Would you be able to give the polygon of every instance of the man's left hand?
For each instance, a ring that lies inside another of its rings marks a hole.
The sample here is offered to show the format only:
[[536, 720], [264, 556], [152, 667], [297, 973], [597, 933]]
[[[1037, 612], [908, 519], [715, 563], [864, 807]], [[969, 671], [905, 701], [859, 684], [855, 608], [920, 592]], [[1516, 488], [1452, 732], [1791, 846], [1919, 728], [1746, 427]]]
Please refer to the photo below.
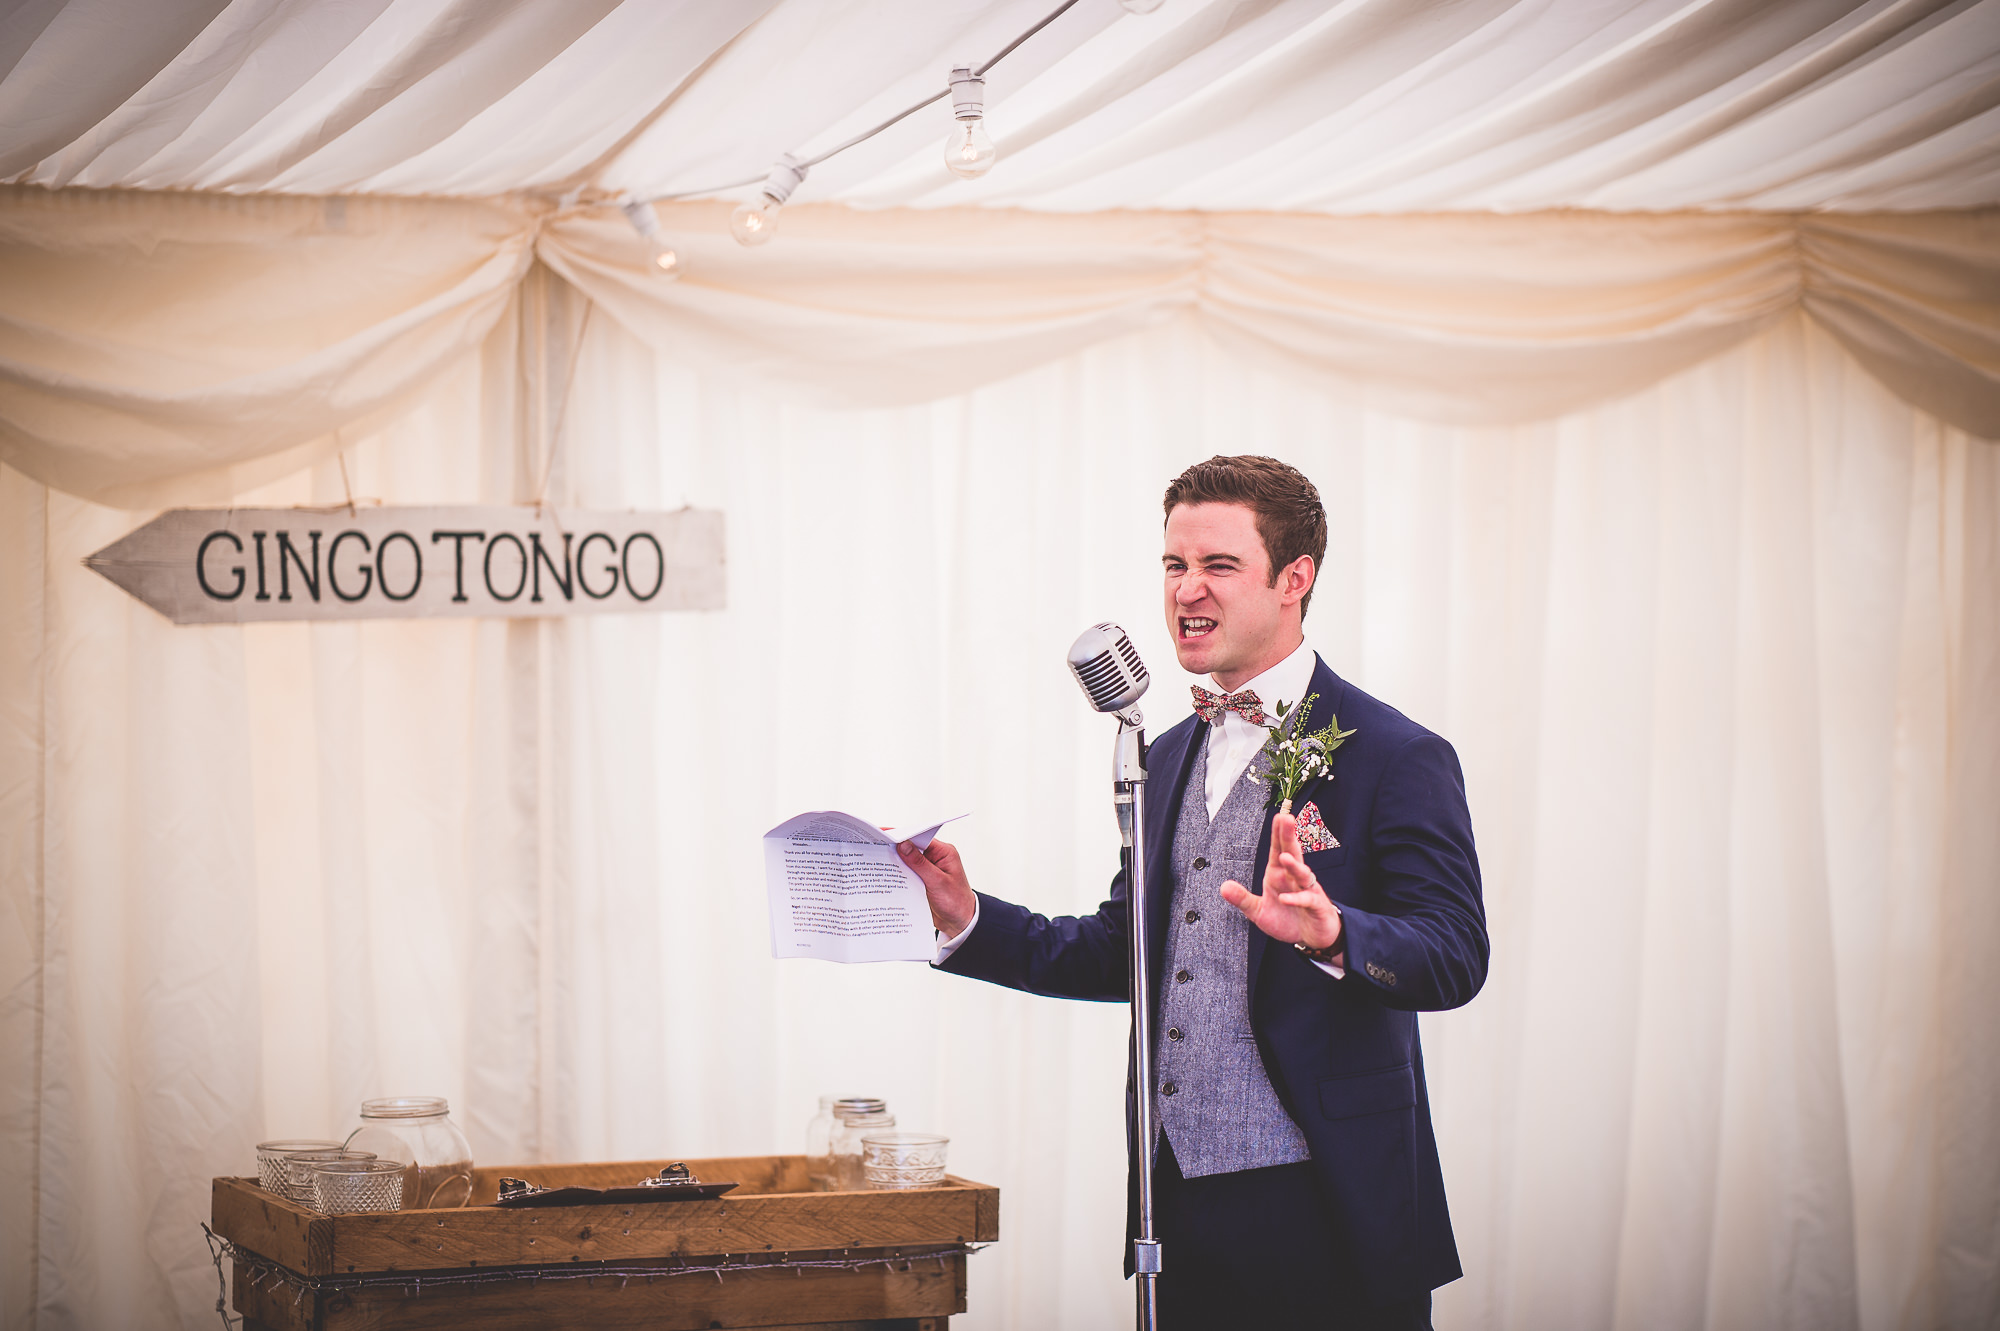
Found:
[[1263, 895], [1256, 895], [1235, 881], [1224, 882], [1220, 890], [1223, 899], [1243, 913], [1250, 922], [1278, 942], [1303, 944], [1310, 949], [1329, 949], [1341, 940], [1342, 924], [1339, 908], [1328, 898], [1310, 869], [1302, 861], [1295, 817], [1282, 812], [1274, 819], [1269, 861], [1263, 878]]

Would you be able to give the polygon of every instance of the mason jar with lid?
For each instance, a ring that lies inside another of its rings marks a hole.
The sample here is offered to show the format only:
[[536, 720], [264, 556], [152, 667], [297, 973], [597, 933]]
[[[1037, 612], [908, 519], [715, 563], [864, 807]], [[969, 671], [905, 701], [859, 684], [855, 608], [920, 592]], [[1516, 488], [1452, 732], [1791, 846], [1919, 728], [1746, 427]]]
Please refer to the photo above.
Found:
[[831, 1188], [844, 1191], [859, 1190], [864, 1187], [861, 1165], [862, 1136], [887, 1131], [896, 1127], [896, 1119], [888, 1112], [885, 1100], [866, 1097], [849, 1097], [836, 1102], [833, 1108], [835, 1120], [831, 1143]]
[[410, 1209], [465, 1207], [471, 1194], [472, 1155], [467, 1137], [449, 1117], [449, 1105], [444, 1097], [390, 1097], [363, 1101], [361, 1108], [361, 1126], [347, 1139], [347, 1149], [370, 1151], [382, 1159], [398, 1161], [405, 1165], [404, 1207]]
[[807, 1174], [810, 1186], [815, 1190], [831, 1190], [832, 1184], [831, 1141], [835, 1122], [834, 1105], [844, 1097], [833, 1095], [821, 1095], [819, 1099], [818, 1111], [807, 1125], [805, 1154]]

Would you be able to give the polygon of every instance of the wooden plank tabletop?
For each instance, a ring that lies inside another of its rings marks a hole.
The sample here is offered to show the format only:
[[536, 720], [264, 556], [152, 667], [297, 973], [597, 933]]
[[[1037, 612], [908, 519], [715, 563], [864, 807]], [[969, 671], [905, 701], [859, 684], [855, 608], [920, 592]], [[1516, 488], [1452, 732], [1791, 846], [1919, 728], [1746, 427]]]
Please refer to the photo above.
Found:
[[474, 1205], [465, 1208], [326, 1216], [261, 1189], [252, 1178], [217, 1178], [213, 1185], [213, 1227], [219, 1235], [288, 1269], [309, 1276], [606, 1262], [632, 1262], [928, 1244], [990, 1242], [999, 1238], [999, 1189], [952, 1176], [940, 1187], [902, 1191], [805, 1192], [804, 1156], [690, 1159], [685, 1162], [704, 1181], [738, 1180], [740, 1189], [715, 1200], [501, 1210], [476, 1204], [496, 1197], [501, 1174], [551, 1185], [623, 1185], [657, 1173], [668, 1161], [482, 1168], [475, 1172]]

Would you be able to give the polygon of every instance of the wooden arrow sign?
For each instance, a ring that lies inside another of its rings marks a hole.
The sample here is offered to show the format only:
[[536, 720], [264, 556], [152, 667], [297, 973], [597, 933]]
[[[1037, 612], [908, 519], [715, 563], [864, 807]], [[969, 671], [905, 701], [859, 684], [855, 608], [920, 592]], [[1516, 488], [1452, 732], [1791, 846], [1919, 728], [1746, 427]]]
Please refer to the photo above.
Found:
[[723, 514], [690, 508], [675, 512], [580, 512], [482, 505], [478, 507], [171, 510], [87, 558], [84, 563], [176, 623], [464, 616], [545, 617], [586, 613], [721, 609], [725, 600]]

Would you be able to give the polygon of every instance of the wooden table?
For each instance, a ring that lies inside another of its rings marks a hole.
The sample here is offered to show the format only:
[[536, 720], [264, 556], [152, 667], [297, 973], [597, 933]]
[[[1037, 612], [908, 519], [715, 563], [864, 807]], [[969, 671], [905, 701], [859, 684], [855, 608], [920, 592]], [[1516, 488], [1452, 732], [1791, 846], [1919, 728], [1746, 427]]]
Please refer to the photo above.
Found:
[[467, 1326], [513, 1331], [644, 1327], [659, 1331], [752, 1327], [821, 1331], [943, 1331], [951, 1314], [965, 1311], [967, 1246], [998, 1240], [998, 1188], [952, 1177], [940, 1187], [906, 1191], [814, 1192], [808, 1186], [803, 1155], [686, 1160], [700, 1180], [739, 1182], [739, 1188], [715, 1200], [514, 1209], [492, 1209], [502, 1174], [550, 1186], [623, 1186], [659, 1172], [669, 1161], [477, 1168], [471, 1207], [327, 1216], [233, 1176], [213, 1180], [212, 1229], [235, 1247], [232, 1299], [247, 1331], [430, 1331]]

